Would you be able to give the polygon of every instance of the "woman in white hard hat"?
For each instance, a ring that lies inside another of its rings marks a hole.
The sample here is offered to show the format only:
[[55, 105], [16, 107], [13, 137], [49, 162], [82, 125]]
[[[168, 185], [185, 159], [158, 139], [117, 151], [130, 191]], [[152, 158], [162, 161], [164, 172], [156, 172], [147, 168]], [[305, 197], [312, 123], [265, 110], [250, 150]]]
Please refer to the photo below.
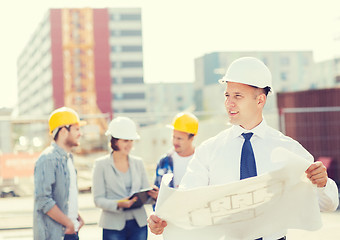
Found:
[[133, 141], [140, 138], [136, 130], [136, 124], [130, 118], [124, 117], [117, 117], [110, 122], [106, 135], [111, 137], [110, 141], [112, 150], [111, 153], [96, 160], [93, 173], [93, 182], [92, 189], [95, 205], [102, 209], [99, 226], [103, 228], [103, 240], [147, 240], [147, 216], [144, 207], [130, 208], [138, 198], [128, 199], [132, 194], [146, 188], [150, 187], [144, 167], [141, 159], [129, 154], [133, 146]]

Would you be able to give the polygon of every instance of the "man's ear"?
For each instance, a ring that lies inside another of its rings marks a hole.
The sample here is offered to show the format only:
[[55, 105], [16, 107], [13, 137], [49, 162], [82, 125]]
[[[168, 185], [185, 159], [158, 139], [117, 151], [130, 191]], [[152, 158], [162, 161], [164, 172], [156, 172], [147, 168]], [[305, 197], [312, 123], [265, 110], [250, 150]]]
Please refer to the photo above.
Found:
[[267, 96], [263, 93], [259, 95], [258, 94], [258, 98], [257, 101], [259, 106], [264, 107], [264, 104], [265, 106]]

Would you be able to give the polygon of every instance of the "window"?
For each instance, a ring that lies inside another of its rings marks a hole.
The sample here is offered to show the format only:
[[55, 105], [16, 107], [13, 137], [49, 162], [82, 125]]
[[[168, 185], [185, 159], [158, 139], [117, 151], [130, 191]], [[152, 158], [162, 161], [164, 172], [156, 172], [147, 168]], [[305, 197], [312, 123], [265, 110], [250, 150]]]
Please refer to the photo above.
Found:
[[146, 112], [146, 109], [144, 108], [135, 108], [131, 109], [123, 109], [122, 112], [127, 113], [137, 113]]
[[280, 77], [282, 81], [286, 81], [287, 79], [287, 73], [285, 72], [281, 72], [280, 75]]
[[113, 84], [118, 83], [117, 78], [113, 77], [112, 79], [111, 77], [111, 84]]
[[316, 83], [312, 83], [310, 86], [310, 89], [317, 89], [317, 84]]
[[117, 93], [115, 94], [111, 94], [113, 95], [113, 99], [117, 100], [121, 100], [123, 98], [123, 94], [121, 93]]
[[124, 93], [123, 95], [123, 99], [143, 99], [145, 98], [145, 94], [143, 93]]
[[113, 98], [113, 99], [118, 100], [130, 100], [141, 99], [145, 99], [145, 93], [141, 92], [143, 93], [118, 93], [112, 94]]
[[126, 78], [122, 78], [122, 83], [125, 84], [136, 84], [143, 83], [143, 77], [124, 77]]
[[142, 68], [143, 66], [143, 62], [137, 61], [135, 62], [122, 62], [121, 64], [121, 68]]
[[141, 30], [122, 30], [120, 35], [123, 36], [141, 36], [142, 34]]
[[140, 36], [142, 35], [142, 31], [140, 30], [110, 30], [110, 36], [114, 37], [118, 37], [123, 36], [123, 37], [130, 36]]
[[340, 75], [339, 75], [335, 77], [335, 79], [336, 83], [340, 83]]
[[130, 21], [141, 20], [141, 15], [139, 14], [122, 14], [120, 17], [121, 20], [126, 21]]
[[111, 13], [109, 17], [111, 19], [109, 20], [115, 21], [119, 19], [119, 15], [116, 15]]
[[119, 52], [120, 51], [120, 47], [118, 46], [111, 46], [111, 52]]
[[142, 46], [141, 46], [135, 45], [137, 46], [122, 46], [122, 52], [142, 52]]
[[288, 66], [290, 63], [290, 59], [287, 57], [284, 57], [280, 58], [280, 64], [283, 66]]
[[302, 63], [304, 66], [308, 66], [309, 64], [309, 59], [304, 57], [302, 57]]

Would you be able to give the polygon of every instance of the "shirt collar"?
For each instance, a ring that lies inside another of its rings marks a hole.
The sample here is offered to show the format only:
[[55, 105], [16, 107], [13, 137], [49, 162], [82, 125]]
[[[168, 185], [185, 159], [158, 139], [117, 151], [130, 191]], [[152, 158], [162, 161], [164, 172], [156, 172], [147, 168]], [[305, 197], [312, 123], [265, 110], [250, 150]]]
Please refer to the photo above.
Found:
[[251, 130], [247, 130], [243, 128], [239, 125], [233, 125], [231, 129], [231, 138], [235, 138], [239, 137], [242, 133], [246, 133], [250, 132], [254, 133], [254, 137], [255, 135], [261, 138], [264, 138], [265, 136], [265, 130], [267, 126], [267, 124], [265, 120], [263, 119], [261, 123], [252, 129]]
[[[56, 152], [62, 156], [64, 156], [67, 158], [65, 159], [69, 158], [69, 154], [62, 148], [57, 144], [54, 142], [52, 142], [52, 146], [55, 148]], [[70, 154], [71, 156], [72, 158], [72, 154]]]

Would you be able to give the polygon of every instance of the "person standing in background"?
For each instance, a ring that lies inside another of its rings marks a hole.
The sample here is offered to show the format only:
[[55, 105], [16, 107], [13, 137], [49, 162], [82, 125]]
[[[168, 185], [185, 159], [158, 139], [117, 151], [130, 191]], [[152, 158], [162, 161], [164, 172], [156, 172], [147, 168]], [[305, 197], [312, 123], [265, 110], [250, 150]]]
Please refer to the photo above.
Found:
[[110, 122], [106, 135], [110, 137], [111, 153], [96, 160], [93, 172], [93, 178], [92, 191], [95, 205], [102, 210], [99, 222], [99, 226], [103, 228], [103, 240], [147, 240], [147, 216], [144, 207], [129, 209], [137, 199], [128, 199], [132, 194], [146, 188], [150, 187], [144, 167], [142, 159], [131, 155], [130, 154], [134, 141], [140, 138], [137, 132], [136, 125], [130, 118], [124, 117], [117, 117]]
[[72, 108], [62, 107], [52, 112], [49, 118], [49, 130], [54, 140], [49, 147], [44, 150], [35, 164], [34, 175], [34, 183], [35, 187], [34, 196], [34, 219], [33, 224], [34, 240], [49, 240], [53, 239], [78, 240], [78, 232], [85, 223], [78, 213], [78, 192], [76, 172], [71, 152], [72, 148], [79, 146], [79, 139], [81, 135], [80, 127], [86, 123], [80, 120], [78, 115]]
[[176, 115], [173, 120], [172, 125], [168, 125], [173, 129], [172, 140], [173, 148], [165, 157], [161, 158], [157, 165], [156, 172], [156, 178], [154, 183], [159, 189], [163, 175], [169, 173], [173, 173], [173, 178], [170, 183], [170, 187], [178, 188], [180, 182], [187, 168], [188, 163], [192, 158], [194, 154], [195, 148], [193, 144], [194, 137], [195, 137], [198, 131], [198, 120], [196, 116], [190, 113], [181, 112]]

